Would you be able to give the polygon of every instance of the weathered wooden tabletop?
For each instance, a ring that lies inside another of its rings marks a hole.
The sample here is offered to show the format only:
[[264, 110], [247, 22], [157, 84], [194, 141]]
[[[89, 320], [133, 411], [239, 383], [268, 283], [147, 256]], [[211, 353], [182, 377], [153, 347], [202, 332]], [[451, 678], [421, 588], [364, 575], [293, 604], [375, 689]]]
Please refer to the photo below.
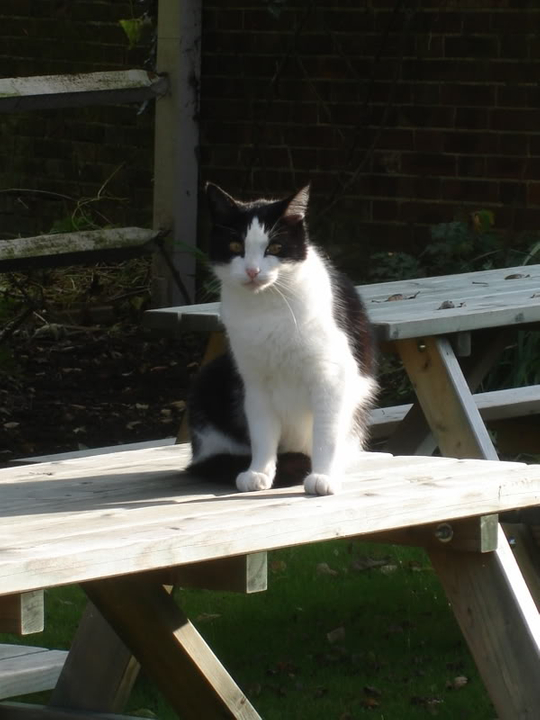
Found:
[[[540, 265], [527, 266], [408, 280], [403, 280], [359, 286], [358, 290], [365, 301], [371, 320], [381, 341], [385, 341], [451, 333], [540, 321]], [[149, 310], [145, 315], [145, 325], [167, 332], [184, 331], [215, 331], [221, 329], [219, 318], [219, 303], [207, 303], [184, 307], [174, 307]]]
[[342, 494], [326, 497], [307, 497], [300, 486], [245, 494], [203, 483], [180, 472], [190, 456], [185, 446], [162, 447], [0, 470], [0, 595], [10, 593], [125, 574], [340, 537], [395, 529], [425, 523], [427, 503], [430, 522], [450, 520], [540, 503], [540, 466], [443, 458], [399, 457], [367, 452], [359, 465], [348, 477]]

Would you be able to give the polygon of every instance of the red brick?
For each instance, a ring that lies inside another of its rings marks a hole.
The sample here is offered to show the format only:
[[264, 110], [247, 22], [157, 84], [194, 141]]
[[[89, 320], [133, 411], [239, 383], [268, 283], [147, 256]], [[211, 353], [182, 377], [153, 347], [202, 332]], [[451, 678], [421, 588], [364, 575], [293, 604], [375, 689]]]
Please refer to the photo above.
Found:
[[511, 107], [515, 108], [522, 107], [527, 107], [529, 103], [529, 94], [527, 86], [514, 85], [497, 86], [497, 105], [504, 107]]
[[400, 214], [399, 219], [405, 222], [423, 223], [432, 225], [446, 221], [448, 218], [448, 208], [441, 202], [403, 201], [400, 206]]
[[381, 220], [386, 222], [400, 219], [400, 205], [399, 201], [391, 200], [374, 200], [372, 203], [372, 216], [374, 221]]
[[493, 157], [491, 156], [487, 158], [487, 166], [486, 171], [488, 176], [496, 178], [521, 178], [527, 160], [521, 158], [505, 157]]
[[533, 182], [527, 184], [527, 204], [529, 205], [540, 206], [540, 182]]
[[479, 180], [472, 180], [465, 178], [458, 178], [454, 179], [443, 179], [441, 189], [441, 198], [454, 202], [483, 203], [493, 204], [499, 202], [499, 184], [497, 181]]
[[498, 143], [496, 153], [502, 155], [516, 155], [522, 157], [526, 157], [529, 153], [529, 136], [526, 134], [521, 134], [499, 133], [497, 136]]
[[522, 205], [526, 202], [527, 196], [527, 185], [523, 182], [503, 182], [500, 183], [500, 201], [505, 205], [510, 206]]
[[457, 129], [476, 130], [487, 129], [489, 124], [488, 117], [489, 117], [487, 108], [481, 107], [460, 107], [456, 109], [455, 125]]
[[446, 105], [465, 106], [480, 106], [484, 107], [495, 104], [496, 90], [494, 86], [482, 84], [454, 84], [446, 83], [441, 88], [441, 103]]
[[436, 153], [403, 153], [401, 165], [403, 173], [431, 175], [444, 177], [445, 176], [454, 176], [456, 173], [456, 158], [449, 155], [443, 155]]
[[414, 130], [414, 149], [418, 152], [443, 152], [444, 149], [445, 133], [438, 130], [426, 130], [418, 128]]
[[469, 178], [474, 177], [484, 177], [486, 173], [486, 158], [482, 156], [472, 155], [466, 155], [457, 157], [457, 175], [460, 176]]
[[540, 135], [532, 135], [527, 139], [529, 140], [530, 152], [531, 155], [536, 156], [540, 155]]
[[408, 105], [410, 106], [402, 106], [396, 109], [398, 114], [398, 123], [403, 126], [434, 128], [449, 128], [454, 127], [455, 119], [455, 111], [453, 107], [434, 106]]
[[477, 59], [482, 58], [491, 59], [499, 56], [499, 40], [497, 36], [487, 35], [461, 35], [459, 36], [446, 36], [444, 46], [445, 56], [449, 58], [473, 58]]
[[453, 132], [448, 132], [444, 133], [444, 151], [447, 153], [460, 153], [483, 154], [496, 151], [498, 140], [498, 134], [489, 132], [480, 132], [457, 131]]
[[490, 125], [490, 129], [501, 131], [538, 131], [540, 124], [540, 110], [534, 109], [495, 108], [491, 110]]

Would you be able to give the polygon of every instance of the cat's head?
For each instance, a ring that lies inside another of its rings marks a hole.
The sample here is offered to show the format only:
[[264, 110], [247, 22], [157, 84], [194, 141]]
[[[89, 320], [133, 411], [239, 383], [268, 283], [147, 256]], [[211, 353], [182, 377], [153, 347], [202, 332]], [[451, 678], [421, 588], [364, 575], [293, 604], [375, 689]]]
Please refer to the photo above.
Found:
[[260, 292], [277, 283], [286, 284], [287, 280], [307, 257], [308, 239], [305, 218], [309, 197], [309, 185], [295, 194], [282, 200], [259, 200], [251, 202], [242, 202], [234, 199], [215, 184], [208, 183], [206, 189], [213, 226], [211, 234], [209, 256], [215, 273], [222, 283], [243, 288], [250, 292]]

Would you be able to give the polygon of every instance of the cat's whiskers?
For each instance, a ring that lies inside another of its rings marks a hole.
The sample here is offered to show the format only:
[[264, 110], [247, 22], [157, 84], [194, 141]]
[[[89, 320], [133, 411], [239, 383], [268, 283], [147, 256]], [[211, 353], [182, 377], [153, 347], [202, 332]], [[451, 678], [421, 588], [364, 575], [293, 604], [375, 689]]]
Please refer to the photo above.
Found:
[[298, 323], [294, 312], [285, 294], [281, 292], [278, 286], [278, 281], [271, 286], [270, 290], [274, 290], [283, 300], [288, 308], [295, 326], [296, 331], [298, 332]]

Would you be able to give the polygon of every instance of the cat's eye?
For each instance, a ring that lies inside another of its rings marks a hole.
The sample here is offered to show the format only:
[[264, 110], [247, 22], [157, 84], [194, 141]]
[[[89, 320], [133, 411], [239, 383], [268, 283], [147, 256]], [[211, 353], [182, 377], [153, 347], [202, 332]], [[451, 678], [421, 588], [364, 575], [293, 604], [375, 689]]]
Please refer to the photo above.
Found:
[[231, 252], [236, 253], [243, 253], [244, 249], [243, 244], [237, 241], [233, 241], [229, 244], [229, 248]]
[[277, 255], [281, 252], [282, 248], [282, 245], [278, 243], [272, 243], [267, 247], [266, 252], [266, 254], [273, 255]]

